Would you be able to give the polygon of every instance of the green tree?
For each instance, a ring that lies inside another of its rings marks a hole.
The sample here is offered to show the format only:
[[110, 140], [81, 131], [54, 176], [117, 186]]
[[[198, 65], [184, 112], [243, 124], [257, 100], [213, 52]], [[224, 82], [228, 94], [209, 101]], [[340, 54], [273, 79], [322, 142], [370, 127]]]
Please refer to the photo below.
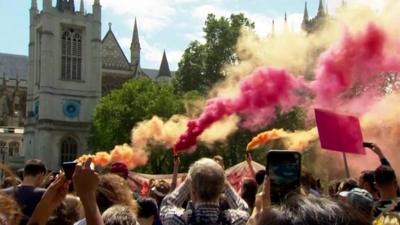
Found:
[[203, 44], [197, 41], [191, 42], [185, 51], [181, 60], [178, 65], [178, 70], [175, 77], [174, 85], [178, 91], [186, 92], [192, 90], [197, 90], [202, 93], [204, 93], [217, 82], [225, 76], [221, 70], [224, 65], [235, 63], [238, 59], [235, 53], [235, 46], [239, 37], [241, 29], [244, 27], [250, 28], [250, 29], [254, 28], [254, 23], [250, 22], [243, 14], [232, 14], [229, 18], [224, 17], [216, 18], [214, 14], [209, 14], [206, 21], [203, 30], [205, 34], [205, 38], [206, 42]]
[[101, 150], [112, 149], [117, 144], [130, 143], [131, 130], [136, 123], [151, 118], [154, 114], [163, 118], [168, 118], [175, 114], [184, 112], [184, 106], [180, 97], [174, 93], [172, 85], [162, 85], [154, 83], [152, 80], [143, 78], [131, 80], [124, 84], [122, 88], [114, 91], [108, 95], [101, 98], [94, 111], [91, 129], [91, 133], [89, 142], [91, 147], [96, 150]]

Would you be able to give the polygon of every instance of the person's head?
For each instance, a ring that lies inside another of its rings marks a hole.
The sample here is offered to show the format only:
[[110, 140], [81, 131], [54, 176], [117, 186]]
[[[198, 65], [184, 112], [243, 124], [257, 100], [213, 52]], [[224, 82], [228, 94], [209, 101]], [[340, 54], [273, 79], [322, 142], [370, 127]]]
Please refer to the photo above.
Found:
[[254, 179], [250, 179], [248, 178], [243, 180], [240, 192], [240, 195], [246, 202], [250, 208], [251, 209], [253, 209], [254, 208], [255, 200], [258, 188], [257, 183]]
[[105, 211], [105, 210], [114, 205], [119, 204], [128, 206], [132, 211], [137, 212], [137, 204], [133, 197], [132, 193], [126, 181], [118, 175], [108, 173], [110, 174], [99, 175], [99, 184], [96, 191], [96, 200], [99, 208], [101, 212]]
[[390, 212], [388, 213], [384, 213], [379, 216], [373, 223], [373, 225], [400, 225], [400, 214], [396, 212]]
[[225, 176], [223, 168], [218, 164], [215, 160], [207, 158], [202, 158], [194, 163], [190, 168], [188, 173], [188, 177], [191, 183], [191, 194], [193, 202], [209, 202], [218, 201], [220, 195], [224, 188], [225, 180]]
[[373, 217], [372, 216], [374, 200], [372, 195], [366, 190], [358, 188], [354, 188], [350, 191], [341, 192], [339, 195], [346, 198], [347, 202], [355, 209], [357, 210], [365, 216], [369, 218]]
[[154, 222], [158, 217], [158, 210], [157, 203], [154, 199], [150, 198], [142, 198], [137, 200], [139, 207], [138, 217], [137, 219], [140, 225], [152, 225]]
[[19, 225], [22, 215], [23, 215], [21, 210], [17, 202], [9, 196], [5, 194], [3, 194], [0, 190], [0, 224], [2, 224]]
[[223, 169], [225, 168], [224, 164], [224, 160], [222, 156], [218, 155], [215, 155], [213, 158], [213, 160], [217, 162]]
[[358, 186], [358, 185], [357, 181], [351, 178], [346, 178], [348, 179], [344, 179], [340, 184], [338, 188], [338, 192], [349, 191], [350, 191], [354, 188], [357, 188]]
[[279, 206], [276, 206], [264, 211], [258, 218], [256, 222], [257, 225], [368, 225], [371, 223], [359, 213], [346, 204], [340, 204], [325, 198], [319, 198], [311, 196], [293, 195]]
[[114, 205], [105, 211], [102, 215], [103, 221], [104, 221], [104, 225], [138, 225], [135, 214], [129, 207], [122, 205]]
[[113, 164], [111, 168], [110, 172], [118, 175], [125, 179], [127, 179], [129, 174], [129, 172], [128, 168], [125, 164], [118, 162], [117, 162]]
[[376, 187], [381, 195], [381, 197], [396, 197], [397, 187], [397, 181], [395, 173], [393, 169], [389, 166], [379, 166], [375, 171], [375, 177]]
[[24, 176], [23, 174], [24, 180], [23, 178], [24, 181], [29, 180], [34, 183], [35, 186], [40, 186], [43, 182], [46, 175], [47, 170], [44, 164], [41, 160], [36, 159], [32, 159], [27, 161], [24, 168]]
[[83, 207], [79, 199], [79, 198], [76, 197], [72, 195], [67, 195], [66, 197], [61, 204], [55, 211], [52, 216], [48, 219], [47, 225], [72, 225], [83, 217]]
[[336, 198], [337, 196], [337, 194], [339, 190], [340, 181], [338, 180], [334, 180], [329, 183], [328, 192], [329, 190], [329, 196], [332, 198]]
[[376, 190], [375, 185], [375, 175], [374, 171], [366, 170], [367, 171], [362, 171], [360, 176], [359, 179], [359, 187], [366, 190], [372, 194], [378, 191]]
[[259, 184], [259, 186], [263, 184], [265, 178], [266, 170], [260, 170], [258, 171], [257, 171], [255, 175], [255, 179], [257, 183], [258, 186]]
[[164, 180], [158, 180], [153, 182], [153, 185], [150, 190], [150, 195], [148, 196], [154, 198], [157, 202], [158, 205], [160, 205], [165, 196], [168, 194], [171, 188], [170, 184]]

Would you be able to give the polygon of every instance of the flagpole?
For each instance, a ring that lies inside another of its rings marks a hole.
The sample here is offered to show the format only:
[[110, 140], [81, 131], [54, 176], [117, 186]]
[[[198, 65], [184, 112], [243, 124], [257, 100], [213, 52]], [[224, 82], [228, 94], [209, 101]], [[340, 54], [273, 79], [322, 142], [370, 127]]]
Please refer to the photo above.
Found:
[[350, 178], [350, 173], [347, 160], [346, 154], [345, 152], [341, 153], [343, 154], [344, 165], [345, 167], [346, 177], [349, 178]]

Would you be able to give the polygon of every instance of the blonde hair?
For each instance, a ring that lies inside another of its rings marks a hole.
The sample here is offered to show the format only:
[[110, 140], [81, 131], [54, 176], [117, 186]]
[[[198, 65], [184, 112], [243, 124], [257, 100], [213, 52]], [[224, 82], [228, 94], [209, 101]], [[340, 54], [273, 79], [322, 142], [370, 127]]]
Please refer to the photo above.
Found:
[[388, 212], [390, 213], [384, 213], [379, 216], [373, 223], [373, 225], [400, 225], [400, 213], [392, 212]]
[[[0, 192], [0, 224], [6, 223], [5, 224], [17, 225], [19, 224], [22, 217], [22, 212], [17, 202], [13, 199], [5, 194], [4, 194]], [[10, 177], [15, 190], [16, 184], [16, 178], [15, 176], [10, 169], [9, 169], [4, 165], [0, 163], [0, 170], [1, 170]]]

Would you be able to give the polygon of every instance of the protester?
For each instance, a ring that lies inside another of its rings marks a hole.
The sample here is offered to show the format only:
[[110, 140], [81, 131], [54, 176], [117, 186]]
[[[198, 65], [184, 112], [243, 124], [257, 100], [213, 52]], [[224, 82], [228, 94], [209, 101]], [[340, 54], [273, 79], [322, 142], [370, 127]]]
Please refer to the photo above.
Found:
[[223, 169], [225, 169], [224, 160], [224, 158], [223, 157], [219, 155], [215, 155], [213, 158], [213, 160], [217, 162]]
[[270, 198], [270, 183], [268, 177], [266, 176], [262, 192], [257, 195], [256, 206], [252, 218], [248, 221], [247, 225], [308, 225], [312, 224], [325, 225], [367, 225], [371, 223], [368, 220], [355, 210], [346, 204], [340, 204], [326, 198], [320, 197], [316, 197], [312, 195], [307, 196], [298, 194], [289, 196], [281, 205], [272, 206]]
[[137, 200], [139, 206], [139, 210], [137, 219], [140, 225], [153, 225], [158, 218], [158, 208], [157, 204], [155, 200], [151, 198], [141, 198]]
[[366, 170], [364, 171], [362, 171], [360, 176], [359, 179], [359, 184], [360, 188], [367, 190], [372, 195], [374, 200], [376, 201], [379, 200], [379, 193], [375, 186], [375, 175], [374, 171]]
[[153, 182], [153, 187], [151, 187], [149, 197], [150, 197], [156, 200], [158, 206], [160, 206], [162, 201], [166, 195], [170, 192], [171, 187], [169, 183], [164, 180], [158, 180]]
[[339, 193], [339, 195], [345, 198], [346, 198], [347, 202], [348, 203], [356, 210], [357, 210], [366, 218], [370, 221], [373, 221], [373, 210], [374, 200], [372, 195], [366, 190], [358, 188], [353, 188], [352, 190]]
[[40, 188], [45, 178], [47, 170], [43, 162], [37, 159], [33, 159], [26, 162], [24, 169], [23, 181], [20, 185], [15, 188], [11, 187], [0, 190], [8, 195], [14, 197], [19, 204], [22, 210], [23, 216], [21, 222], [22, 225], [26, 224], [43, 195], [46, 190], [42, 188]]
[[137, 222], [135, 214], [128, 206], [120, 205], [114, 205], [108, 209], [102, 214], [102, 218], [104, 222], [104, 225], [139, 225]]
[[329, 196], [333, 199], [337, 198], [337, 194], [339, 193], [339, 187], [341, 183], [341, 181], [339, 180], [334, 180], [330, 181], [328, 189]]
[[247, 178], [243, 180], [242, 183], [240, 191], [240, 195], [243, 200], [245, 200], [248, 205], [250, 209], [251, 212], [254, 207], [257, 190], [257, 185], [256, 180]]
[[2, 190], [3, 189], [15, 186], [20, 185], [22, 181], [18, 178], [9, 176], [5, 178], [1, 186]]
[[374, 208], [374, 216], [376, 217], [380, 215], [381, 213], [385, 213], [394, 211], [396, 212], [400, 212], [400, 198], [397, 197], [398, 186], [396, 177], [395, 172], [390, 166], [382, 165], [375, 170], [375, 177], [376, 187], [378, 190], [380, 195], [380, 199], [376, 204]]
[[[194, 163], [190, 168], [188, 174], [188, 178], [175, 190], [164, 198], [161, 207], [160, 217], [163, 225], [206, 224], [233, 224], [237, 225], [246, 223], [249, 216], [249, 209], [246, 202], [241, 198], [225, 180], [225, 176], [223, 168], [214, 159], [202, 158]], [[224, 189], [230, 209], [230, 210], [221, 211], [219, 203], [220, 194]], [[182, 208], [182, 204], [189, 199], [191, 199], [186, 209]]]
[[79, 198], [76, 197], [72, 195], [68, 194], [65, 198], [61, 204], [55, 211], [47, 223], [47, 225], [72, 225], [76, 222], [83, 218], [83, 207], [79, 199]]
[[136, 201], [132, 197], [132, 193], [124, 179], [117, 175], [113, 174], [105, 174], [99, 176], [99, 183], [96, 192], [96, 200], [100, 210], [100, 212], [103, 212], [110, 207], [118, 204], [127, 206], [136, 213], [138, 209]]

